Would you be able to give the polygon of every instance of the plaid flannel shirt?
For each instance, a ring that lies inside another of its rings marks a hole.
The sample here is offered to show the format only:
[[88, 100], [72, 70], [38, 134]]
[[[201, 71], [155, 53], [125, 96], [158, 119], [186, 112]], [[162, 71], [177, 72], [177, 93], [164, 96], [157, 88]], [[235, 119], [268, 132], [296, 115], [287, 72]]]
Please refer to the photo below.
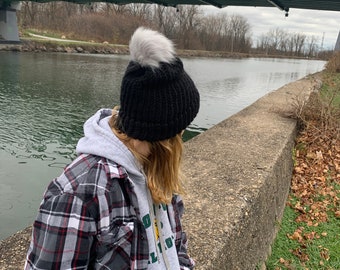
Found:
[[[124, 168], [113, 162], [101, 157], [90, 155], [81, 155], [65, 169], [62, 175], [51, 182], [46, 191], [33, 226], [32, 238], [26, 259], [25, 270], [34, 269], [111, 269], [119, 270], [130, 269], [148, 269], [148, 244], [145, 229], [140, 219], [137, 198], [133, 189], [133, 185]], [[183, 212], [183, 204], [180, 196], [174, 196], [171, 204], [167, 205], [170, 223], [175, 236], [175, 241], [181, 269], [192, 269], [194, 265], [193, 261], [187, 256], [186, 236], [182, 229], [180, 219]]]

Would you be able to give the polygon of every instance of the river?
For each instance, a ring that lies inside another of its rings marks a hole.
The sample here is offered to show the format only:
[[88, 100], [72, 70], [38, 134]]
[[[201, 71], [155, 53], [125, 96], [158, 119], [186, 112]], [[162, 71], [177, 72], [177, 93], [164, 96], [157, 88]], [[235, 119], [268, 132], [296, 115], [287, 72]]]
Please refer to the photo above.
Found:
[[[112, 107], [119, 104], [119, 94], [120, 82], [129, 60], [129, 56], [43, 53], [0, 52], [0, 121], [1, 125], [0, 136], [0, 240], [31, 224], [34, 219], [45, 188], [52, 179], [60, 174], [62, 168], [75, 157], [74, 149], [78, 140], [82, 135], [82, 126], [85, 120], [98, 109], [104, 107]], [[325, 61], [260, 58], [232, 59], [208, 58], [184, 58], [183, 62], [186, 70], [196, 83], [201, 95], [201, 108], [198, 115], [185, 134], [188, 138], [209, 128], [241, 110], [266, 94], [286, 84], [323, 69]]]

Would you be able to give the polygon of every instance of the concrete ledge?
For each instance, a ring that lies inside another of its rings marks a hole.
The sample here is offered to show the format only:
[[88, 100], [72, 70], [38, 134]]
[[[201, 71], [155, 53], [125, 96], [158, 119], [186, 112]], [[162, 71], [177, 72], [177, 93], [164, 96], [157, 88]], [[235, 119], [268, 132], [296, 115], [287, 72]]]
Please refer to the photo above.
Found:
[[189, 239], [189, 252], [197, 263], [196, 270], [216, 269], [246, 270], [259, 269], [265, 260], [277, 231], [277, 225], [282, 216], [291, 181], [293, 167], [292, 152], [297, 130], [297, 121], [282, 115], [292, 110], [294, 104], [303, 100], [308, 100], [310, 93], [321, 83], [314, 75], [287, 85], [267, 95], [237, 114], [227, 119], [200, 135], [185, 143], [184, 170], [188, 179], [187, 187], [188, 194], [185, 200], [186, 210], [184, 222]]
[[[187, 186], [188, 194], [185, 198], [186, 211], [183, 222], [189, 239], [189, 252], [196, 262], [196, 270], [206, 269], [213, 270], [232, 269], [252, 270], [264, 263], [277, 230], [277, 224], [281, 219], [286, 199], [289, 189], [293, 166], [292, 154], [297, 128], [297, 124], [295, 120], [282, 116], [285, 112], [290, 111], [293, 104], [298, 100], [307, 100], [311, 92], [321, 85], [317, 74], [287, 85], [267, 95], [237, 114], [229, 118], [200, 135], [185, 143], [184, 171], [188, 179]], [[22, 269], [29, 242], [31, 230], [28, 228], [0, 242], [0, 269]]]

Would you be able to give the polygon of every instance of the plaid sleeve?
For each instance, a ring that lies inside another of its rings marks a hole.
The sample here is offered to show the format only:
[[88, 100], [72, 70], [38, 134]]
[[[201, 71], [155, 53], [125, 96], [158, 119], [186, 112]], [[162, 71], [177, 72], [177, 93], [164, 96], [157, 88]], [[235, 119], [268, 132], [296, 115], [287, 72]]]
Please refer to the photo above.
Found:
[[186, 234], [183, 230], [181, 222], [181, 219], [184, 212], [184, 205], [182, 200], [180, 196], [177, 195], [173, 197], [172, 204], [172, 210], [168, 208], [168, 210], [170, 210], [169, 216], [173, 215], [173, 217], [169, 219], [171, 223], [173, 218], [174, 227], [175, 235], [175, 240], [179, 261], [181, 270], [188, 270], [193, 269], [195, 265], [194, 261], [190, 258], [187, 252], [187, 238]]
[[88, 209], [88, 203], [84, 203], [83, 200], [72, 194], [63, 193], [56, 196], [45, 198], [40, 207], [38, 216], [34, 222], [31, 243], [28, 252], [25, 266], [25, 270], [34, 269], [86, 269], [89, 262], [90, 252], [96, 230], [96, 223], [90, 215]]

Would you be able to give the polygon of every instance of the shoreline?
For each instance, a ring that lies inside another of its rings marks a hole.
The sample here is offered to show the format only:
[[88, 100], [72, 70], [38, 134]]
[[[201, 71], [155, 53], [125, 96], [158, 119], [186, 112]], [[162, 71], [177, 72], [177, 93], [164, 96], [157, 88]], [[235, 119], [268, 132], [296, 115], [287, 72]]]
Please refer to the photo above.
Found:
[[[0, 51], [27, 52], [33, 52], [37, 53], [41, 52], [64, 53], [79, 53], [88, 54], [129, 55], [129, 50], [128, 45], [102, 43], [96, 43], [56, 39], [51, 40], [47, 39], [36, 39], [22, 38], [20, 43], [0, 43]], [[177, 55], [181, 57], [204, 57], [227, 58], [239, 59], [244, 58], [277, 58], [286, 59], [315, 60], [326, 61], [318, 58], [295, 57], [291, 57], [284, 55], [271, 55], [267, 54], [245, 53], [218, 51], [188, 50], [177, 49]]]

